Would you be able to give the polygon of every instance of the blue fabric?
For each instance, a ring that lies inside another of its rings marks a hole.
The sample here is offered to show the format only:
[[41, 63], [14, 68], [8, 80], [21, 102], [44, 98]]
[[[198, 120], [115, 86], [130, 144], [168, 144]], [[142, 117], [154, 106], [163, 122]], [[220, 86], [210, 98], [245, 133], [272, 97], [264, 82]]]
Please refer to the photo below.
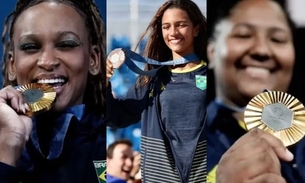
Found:
[[[40, 116], [33, 118], [33, 129], [29, 141], [26, 145], [26, 148], [18, 162], [17, 170], [18, 174], [13, 177], [19, 177], [21, 182], [25, 183], [40, 182], [46, 183], [50, 182], [65, 183], [80, 183], [87, 182], [98, 183], [98, 177], [93, 162], [95, 160], [106, 160], [106, 128], [102, 118], [98, 118], [89, 112], [84, 105], [79, 105], [68, 109], [62, 113], [57, 115], [56, 120], [52, 121], [53, 123], [52, 130], [50, 130], [50, 139], [43, 142], [48, 142], [47, 155], [45, 155], [42, 151], [40, 140], [41, 134], [44, 125], [51, 125], [46, 123], [50, 120]], [[0, 176], [0, 182], [16, 182], [14, 181], [3, 180]], [[0, 165], [0, 170], [6, 166]]]
[[6, 183], [13, 182], [17, 182], [18, 180], [16, 175], [18, 174], [17, 169], [13, 167], [0, 162], [0, 183]]
[[108, 174], [107, 175], [107, 183], [127, 183], [127, 181], [117, 178]]
[[[124, 98], [117, 99], [113, 97], [111, 89], [111, 82], [107, 89], [107, 126], [114, 128], [124, 128], [140, 121], [142, 122], [141, 127], [142, 133], [142, 137], [144, 136], [151, 139], [160, 139], [161, 141], [165, 141], [166, 145], [172, 155], [173, 153], [171, 149], [173, 146], [173, 139], [167, 136], [164, 128], [162, 122], [160, 115], [160, 102], [159, 98], [162, 91], [162, 82], [165, 86], [170, 79], [170, 74], [167, 68], [163, 67], [156, 76], [152, 78], [151, 82], [143, 87], [137, 88], [135, 86], [131, 86]], [[182, 182], [187, 182], [188, 176], [189, 175], [185, 176], [185, 172], [177, 171]], [[204, 141], [206, 137], [203, 129], [199, 136], [198, 142]], [[147, 156], [145, 149], [142, 150], [141, 154], [143, 162], [146, 162]], [[149, 148], [154, 148], [154, 144], [145, 144], [148, 142], [142, 141], [141, 143], [145, 145]], [[206, 112], [205, 107], [199, 112], [198, 116], [204, 116]], [[142, 168], [143, 177], [142, 178], [145, 183], [146, 178], [145, 169]], [[206, 67], [203, 67], [201, 75], [206, 75]], [[174, 157], [175, 158], [170, 157], [175, 160], [175, 165], [180, 160]], [[187, 157], [191, 160], [195, 159], [192, 157]], [[201, 102], [205, 104], [205, 100]], [[199, 175], [202, 172], [198, 172]], [[152, 170], [146, 170], [149, 171], [154, 171]], [[186, 172], [187, 174], [190, 172]]]
[[[55, 122], [55, 126], [53, 130], [53, 137], [50, 146], [50, 150], [49, 155], [45, 158], [50, 159], [54, 159], [58, 158], [62, 151], [64, 143], [64, 140], [68, 130], [68, 128], [73, 117], [76, 117], [79, 122], [82, 122], [82, 117], [83, 119], [85, 109], [85, 105], [80, 105], [68, 109], [61, 115], [57, 118]], [[41, 152], [41, 150], [39, 144], [37, 132], [37, 127], [36, 122], [37, 124], [37, 120], [34, 116], [32, 119], [33, 123], [33, 127], [31, 135], [31, 139], [36, 149]], [[42, 156], [44, 156], [43, 153]]]
[[[247, 132], [239, 125], [237, 121], [232, 115], [233, 110], [228, 108], [223, 105], [219, 105], [219, 102], [214, 101], [209, 104], [207, 111], [207, 126], [206, 130], [208, 147], [207, 148], [207, 166], [208, 172], [212, 170], [218, 163], [223, 154], [243, 135]], [[287, 148], [292, 151], [295, 157], [293, 162], [281, 162], [281, 171], [284, 178], [286, 179], [287, 183], [305, 183], [305, 160], [304, 156], [305, 152], [305, 140], [304, 138], [296, 144]], [[292, 167], [293, 163], [297, 165], [297, 168]]]

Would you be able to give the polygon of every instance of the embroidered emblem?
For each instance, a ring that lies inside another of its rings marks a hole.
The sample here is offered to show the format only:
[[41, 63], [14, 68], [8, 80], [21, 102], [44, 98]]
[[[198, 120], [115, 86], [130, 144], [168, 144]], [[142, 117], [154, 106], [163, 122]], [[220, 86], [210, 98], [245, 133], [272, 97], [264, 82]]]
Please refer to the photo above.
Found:
[[161, 81], [161, 85], [160, 89], [161, 91], [165, 90], [166, 87], [165, 86]]
[[93, 163], [95, 167], [97, 175], [99, 182], [100, 183], [104, 183], [108, 182], [106, 180], [106, 160], [101, 160], [99, 161], [93, 161]]
[[196, 87], [202, 90], [205, 90], [207, 85], [207, 81], [206, 76], [198, 75], [195, 76], [196, 83]]
[[149, 94], [149, 98], [152, 97], [153, 97], [153, 89], [152, 89]]

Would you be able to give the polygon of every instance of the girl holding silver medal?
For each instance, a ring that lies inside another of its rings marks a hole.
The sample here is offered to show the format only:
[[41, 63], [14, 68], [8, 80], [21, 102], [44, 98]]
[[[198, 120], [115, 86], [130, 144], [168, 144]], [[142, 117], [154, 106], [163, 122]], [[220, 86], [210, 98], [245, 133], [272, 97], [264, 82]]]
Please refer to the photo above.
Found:
[[3, 60], [4, 88], [0, 90], [0, 182], [10, 183], [55, 182], [71, 183], [98, 182], [102, 180], [95, 164], [102, 165], [106, 158], [106, 143], [105, 139], [106, 127], [103, 120], [105, 111], [105, 28], [101, 17], [94, 1], [90, 0], [77, 1], [73, 0], [20, 0], [11, 14], [7, 17], [2, 38], [4, 47]]
[[[109, 80], [114, 71], [122, 60], [133, 70], [140, 74], [135, 86], [130, 88], [125, 98], [114, 98], [111, 92], [111, 85], [109, 82], [107, 97], [107, 102], [109, 126], [118, 127], [125, 127], [142, 120], [142, 136], [141, 140], [142, 182], [205, 182], [206, 176], [205, 168], [206, 156], [206, 143], [203, 130], [205, 121], [206, 101], [206, 20], [202, 13], [196, 4], [190, 0], [169, 0], [161, 6], [152, 20], [142, 38], [149, 32], [148, 41], [144, 53], [146, 59], [128, 50], [116, 50], [110, 53], [107, 62], [107, 76]], [[147, 62], [145, 72], [140, 71], [133, 65], [131, 60], [143, 62]], [[166, 66], [164, 63], [172, 65]]]

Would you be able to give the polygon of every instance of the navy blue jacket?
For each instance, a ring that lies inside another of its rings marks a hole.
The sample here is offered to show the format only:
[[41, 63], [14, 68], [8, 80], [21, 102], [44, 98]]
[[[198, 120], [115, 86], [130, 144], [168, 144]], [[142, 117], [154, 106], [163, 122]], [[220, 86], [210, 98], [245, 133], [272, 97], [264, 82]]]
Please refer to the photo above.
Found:
[[[217, 104], [218, 103], [214, 101], [209, 104], [207, 111], [207, 144], [208, 142], [207, 152], [208, 160], [207, 158], [208, 179], [207, 183], [215, 183], [215, 170], [221, 157], [233, 144], [239, 138], [247, 132], [241, 127], [236, 119], [232, 115], [233, 111]], [[305, 140], [304, 138], [293, 146], [288, 148], [293, 152], [294, 156], [294, 161], [289, 163], [285, 162], [281, 162], [281, 168], [283, 177], [286, 179], [287, 183], [305, 183]]]
[[[106, 160], [106, 126], [101, 118], [97, 118], [85, 109], [85, 105], [81, 105], [68, 109], [64, 114], [60, 114], [55, 122], [56, 124], [51, 133], [49, 133], [52, 140], [46, 140], [42, 143], [43, 139], [42, 136], [46, 136], [44, 131], [39, 129], [47, 128], [47, 119], [33, 118], [33, 128], [30, 139], [26, 145], [26, 148], [17, 164], [17, 168], [0, 163], [0, 182], [3, 183], [83, 183], [99, 183], [99, 178], [93, 162], [94, 161]], [[49, 144], [45, 146], [41, 144]]]

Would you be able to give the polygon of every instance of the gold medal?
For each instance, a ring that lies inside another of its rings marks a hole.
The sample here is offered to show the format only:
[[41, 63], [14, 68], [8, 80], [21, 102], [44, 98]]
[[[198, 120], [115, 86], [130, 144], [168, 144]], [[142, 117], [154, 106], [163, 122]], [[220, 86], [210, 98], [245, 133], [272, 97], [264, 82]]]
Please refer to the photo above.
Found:
[[53, 87], [47, 84], [32, 83], [26, 85], [20, 86], [16, 89], [24, 96], [25, 102], [29, 105], [30, 109], [30, 111], [28, 111], [26, 115], [31, 116], [36, 114], [40, 112], [48, 111], [52, 106], [53, 102], [54, 102], [56, 97], [56, 93]]
[[124, 63], [126, 58], [125, 55], [124, 51], [121, 49], [114, 49], [113, 52], [112, 50], [108, 56], [108, 60], [113, 64], [113, 68], [116, 69], [120, 68]]
[[286, 147], [296, 143], [304, 137], [305, 133], [305, 109], [302, 103], [296, 98], [289, 94], [284, 92], [274, 91], [268, 91], [260, 94], [256, 96], [250, 101], [246, 107], [244, 114], [244, 121], [246, 126], [248, 130], [255, 128], [261, 129], [273, 135], [281, 140]]

